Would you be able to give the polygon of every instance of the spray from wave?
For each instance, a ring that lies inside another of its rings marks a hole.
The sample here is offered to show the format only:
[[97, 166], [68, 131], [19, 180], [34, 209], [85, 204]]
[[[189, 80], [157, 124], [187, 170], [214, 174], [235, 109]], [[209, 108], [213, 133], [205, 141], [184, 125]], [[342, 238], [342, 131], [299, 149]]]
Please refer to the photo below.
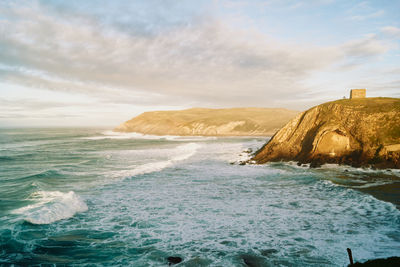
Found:
[[79, 212], [83, 212], [89, 210], [86, 204], [76, 193], [72, 191], [65, 193], [58, 191], [37, 191], [30, 195], [28, 199], [37, 202], [35, 203], [18, 209], [13, 212], [15, 214], [22, 214], [25, 220], [33, 224], [49, 224], [59, 220], [70, 218]]

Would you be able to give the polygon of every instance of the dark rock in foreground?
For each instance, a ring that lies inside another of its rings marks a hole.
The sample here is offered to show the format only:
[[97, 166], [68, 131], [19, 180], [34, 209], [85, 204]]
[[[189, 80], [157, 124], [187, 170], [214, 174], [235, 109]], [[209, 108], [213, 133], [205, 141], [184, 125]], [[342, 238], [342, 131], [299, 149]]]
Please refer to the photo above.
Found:
[[180, 257], [175, 257], [171, 256], [167, 258], [167, 260], [169, 264], [170, 265], [177, 264], [181, 262], [182, 262], [183, 259]]
[[297, 161], [301, 164], [310, 163], [310, 167], [318, 167], [326, 163], [346, 164], [356, 167], [364, 166], [378, 168], [400, 168], [400, 99], [392, 98], [368, 98], [364, 99], [341, 100], [325, 103], [310, 109], [298, 115], [275, 134], [268, 143], [257, 152], [253, 160], [260, 164], [273, 161]]
[[348, 267], [359, 267], [357, 266], [364, 267], [396, 267], [400, 266], [400, 257], [389, 257], [391, 258], [383, 259], [379, 259], [369, 260], [363, 263], [362, 263], [356, 262], [358, 263], [348, 265]]

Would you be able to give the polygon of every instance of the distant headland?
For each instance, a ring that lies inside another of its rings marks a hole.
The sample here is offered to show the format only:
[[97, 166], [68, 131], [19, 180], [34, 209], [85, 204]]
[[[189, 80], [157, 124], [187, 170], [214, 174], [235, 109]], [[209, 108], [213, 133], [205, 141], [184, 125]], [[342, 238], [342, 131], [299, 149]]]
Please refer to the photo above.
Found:
[[236, 108], [218, 109], [192, 108], [192, 109], [173, 111], [162, 111], [146, 112], [128, 121], [123, 123], [114, 129], [114, 131], [121, 132], [134, 132], [153, 135], [168, 135], [191, 136], [271, 136], [290, 120], [300, 112], [281, 108]]
[[272, 137], [270, 141], [257, 152], [253, 159], [256, 163], [264, 163], [272, 161], [296, 161], [300, 164], [310, 163], [311, 168], [326, 163], [333, 163], [350, 165], [355, 167], [366, 166], [377, 168], [400, 168], [400, 98], [366, 98], [366, 89], [355, 89], [351, 91], [350, 98], [325, 103], [314, 107], [300, 114], [289, 122]]

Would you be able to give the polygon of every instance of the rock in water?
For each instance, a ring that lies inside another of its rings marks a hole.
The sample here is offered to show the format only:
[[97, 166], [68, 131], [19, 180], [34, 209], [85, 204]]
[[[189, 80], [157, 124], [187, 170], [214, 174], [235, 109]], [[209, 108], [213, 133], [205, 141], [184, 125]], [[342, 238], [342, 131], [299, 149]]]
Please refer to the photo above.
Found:
[[172, 257], [168, 257], [167, 260], [169, 264], [170, 265], [174, 264], [178, 264], [178, 263], [182, 262], [183, 259], [180, 257], [174, 257], [170, 256]]
[[396, 267], [400, 266], [400, 257], [389, 257], [391, 258], [383, 259], [379, 259], [369, 260], [363, 263], [356, 262], [356, 263], [348, 265], [348, 267]]
[[240, 256], [240, 257], [245, 265], [245, 266], [250, 267], [264, 267], [269, 266], [268, 262], [262, 257], [254, 255], [248, 254], [244, 254]]
[[311, 167], [317, 167], [325, 163], [347, 164], [355, 167], [368, 166], [379, 168], [400, 168], [400, 99], [394, 98], [364, 98], [366, 99], [339, 100], [322, 104], [312, 108], [298, 115], [275, 134], [268, 143], [257, 152], [253, 160], [260, 164], [272, 161], [297, 161], [301, 164], [309, 162]]

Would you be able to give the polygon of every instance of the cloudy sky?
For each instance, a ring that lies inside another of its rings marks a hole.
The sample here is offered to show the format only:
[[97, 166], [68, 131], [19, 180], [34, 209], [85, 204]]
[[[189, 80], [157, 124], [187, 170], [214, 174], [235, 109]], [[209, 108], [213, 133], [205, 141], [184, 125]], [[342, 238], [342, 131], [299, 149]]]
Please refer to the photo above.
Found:
[[400, 1], [310, 0], [160, 0], [114, 1], [48, 0], [14, 1], [0, 0], [0, 127], [27, 126], [114, 126], [144, 111], [198, 107], [280, 107], [303, 110], [319, 103], [347, 96], [350, 88], [367, 88], [367, 96], [381, 96], [400, 97]]

